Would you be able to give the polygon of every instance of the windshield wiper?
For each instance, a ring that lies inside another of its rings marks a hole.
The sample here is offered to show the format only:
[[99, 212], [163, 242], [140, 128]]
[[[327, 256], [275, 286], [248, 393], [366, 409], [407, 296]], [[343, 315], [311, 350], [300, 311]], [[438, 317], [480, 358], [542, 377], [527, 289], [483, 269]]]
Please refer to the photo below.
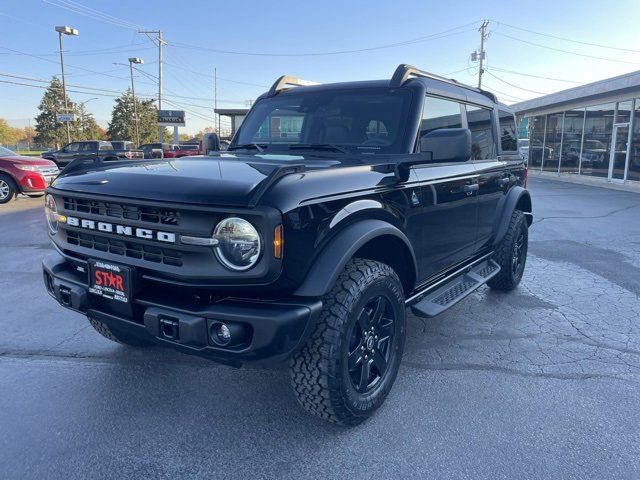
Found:
[[260, 153], [264, 152], [264, 145], [262, 146], [256, 143], [249, 143], [247, 144], [243, 144], [231, 146], [232, 147], [227, 148], [228, 152], [229, 150], [244, 149], [254, 149], [260, 152]]
[[336, 151], [345, 154], [350, 153], [346, 149], [334, 144], [290, 144], [289, 147], [290, 150], [297, 149], [319, 150]]

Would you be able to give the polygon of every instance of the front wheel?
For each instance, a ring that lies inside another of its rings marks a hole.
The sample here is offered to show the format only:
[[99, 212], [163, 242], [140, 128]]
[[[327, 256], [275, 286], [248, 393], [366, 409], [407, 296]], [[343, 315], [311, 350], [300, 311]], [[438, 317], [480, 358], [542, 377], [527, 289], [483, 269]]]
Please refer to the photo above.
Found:
[[17, 189], [11, 177], [7, 176], [9, 175], [0, 174], [0, 204], [8, 203], [10, 201], [15, 197], [17, 193]]
[[345, 425], [356, 425], [370, 416], [383, 403], [395, 380], [401, 360], [405, 341], [405, 315], [404, 294], [400, 280], [392, 268], [385, 264], [371, 260], [353, 259], [345, 267], [332, 290], [323, 300], [323, 308], [315, 328], [306, 344], [290, 361], [291, 378], [296, 397], [305, 410], [328, 421]]
[[501, 242], [497, 247], [494, 256], [495, 261], [500, 265], [501, 269], [499, 273], [487, 282], [488, 286], [495, 290], [509, 291], [515, 289], [520, 282], [524, 272], [526, 262], [528, 247], [528, 228], [526, 218], [522, 211], [515, 210], [511, 217], [507, 232]]

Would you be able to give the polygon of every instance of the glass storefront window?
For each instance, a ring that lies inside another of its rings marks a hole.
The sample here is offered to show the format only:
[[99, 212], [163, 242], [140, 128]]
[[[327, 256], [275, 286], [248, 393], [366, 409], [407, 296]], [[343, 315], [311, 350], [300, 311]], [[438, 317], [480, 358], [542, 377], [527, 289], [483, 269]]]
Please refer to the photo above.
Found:
[[634, 121], [631, 146], [628, 167], [627, 180], [640, 181], [640, 99], [636, 99], [635, 104]]
[[617, 112], [616, 111], [615, 123], [630, 123], [630, 118], [632, 106], [632, 102], [630, 99], [629, 101], [619, 102]]
[[587, 107], [584, 131], [584, 139], [582, 153], [582, 162], [581, 173], [587, 175], [608, 177], [609, 161], [615, 109], [615, 102], [606, 104]]
[[540, 167], [542, 163], [542, 154], [544, 139], [545, 116], [536, 116], [529, 119], [530, 134], [529, 157], [529, 166], [534, 168], [536, 167]]
[[563, 113], [556, 114], [552, 114], [547, 116], [546, 137], [544, 150], [543, 169], [545, 171], [557, 172], [561, 156], [562, 137], [563, 119], [564, 121]]
[[562, 152], [562, 158], [560, 168], [560, 172], [579, 174], [579, 162], [582, 143], [582, 138], [584, 119], [584, 108], [572, 110], [565, 112], [563, 131]]

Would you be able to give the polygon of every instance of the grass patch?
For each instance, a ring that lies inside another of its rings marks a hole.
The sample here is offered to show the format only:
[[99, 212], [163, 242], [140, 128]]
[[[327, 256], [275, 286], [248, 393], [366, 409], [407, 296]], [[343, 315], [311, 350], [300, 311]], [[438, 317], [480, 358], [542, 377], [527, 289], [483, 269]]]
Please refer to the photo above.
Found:
[[29, 156], [39, 156], [45, 151], [43, 150], [29, 150], [31, 151], [25, 150], [19, 150], [16, 152], [18, 155]]

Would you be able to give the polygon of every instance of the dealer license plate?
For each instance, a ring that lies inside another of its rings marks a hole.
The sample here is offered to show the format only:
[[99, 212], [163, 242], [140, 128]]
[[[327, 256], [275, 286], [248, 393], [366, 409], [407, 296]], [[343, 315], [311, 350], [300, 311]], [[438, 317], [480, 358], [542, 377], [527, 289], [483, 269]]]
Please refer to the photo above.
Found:
[[132, 268], [110, 263], [99, 260], [89, 260], [89, 291], [94, 294], [101, 296], [107, 299], [123, 303], [130, 303]]

